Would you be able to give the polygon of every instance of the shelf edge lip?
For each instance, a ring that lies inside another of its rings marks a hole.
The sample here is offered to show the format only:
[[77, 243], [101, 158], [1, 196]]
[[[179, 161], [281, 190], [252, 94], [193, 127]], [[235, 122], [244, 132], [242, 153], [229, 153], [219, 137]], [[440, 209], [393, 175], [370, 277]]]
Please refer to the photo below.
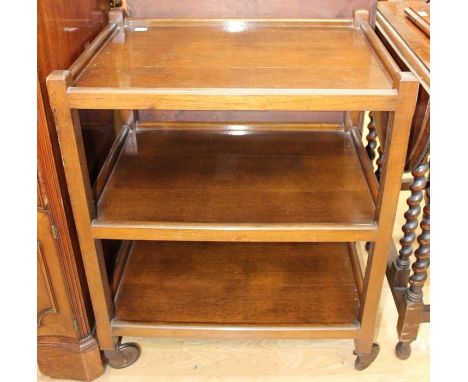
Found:
[[68, 99], [70, 107], [76, 109], [143, 109], [190, 110], [305, 110], [338, 111], [347, 110], [351, 111], [374, 110], [392, 111], [396, 109], [398, 97], [398, 90], [393, 88], [383, 89], [281, 89], [259, 88], [127, 88], [82, 87], [74, 86], [68, 88]]
[[89, 87], [73, 86], [68, 89], [69, 94], [97, 95], [108, 92], [116, 94], [127, 95], [135, 94], [140, 95], [203, 95], [226, 96], [234, 95], [251, 96], [297, 95], [318, 96], [334, 96], [338, 95], [347, 96], [360, 96], [364, 95], [373, 96], [397, 96], [398, 92], [396, 88], [373, 89], [338, 89], [286, 88], [169, 88], [111, 87]]
[[325, 241], [347, 242], [352, 241], [373, 241], [378, 233], [378, 227], [376, 223], [360, 224], [310, 224], [306, 223], [300, 224], [280, 224], [276, 223], [266, 224], [222, 224], [200, 223], [179, 223], [129, 222], [121, 221], [105, 222], [93, 219], [92, 226], [92, 231], [95, 239], [147, 240], [205, 241], [274, 241], [278, 242]]
[[114, 318], [111, 322], [111, 329], [114, 336], [155, 336], [178, 337], [206, 337], [217, 336], [218, 339], [221, 331], [226, 337], [239, 338], [259, 337], [268, 338], [309, 338], [350, 339], [357, 338], [361, 325], [357, 322], [348, 325], [344, 324], [328, 325], [305, 325], [293, 324], [289, 325], [285, 324], [271, 325], [249, 324], [206, 324], [184, 323], [162, 323], [136, 322], [121, 320]]

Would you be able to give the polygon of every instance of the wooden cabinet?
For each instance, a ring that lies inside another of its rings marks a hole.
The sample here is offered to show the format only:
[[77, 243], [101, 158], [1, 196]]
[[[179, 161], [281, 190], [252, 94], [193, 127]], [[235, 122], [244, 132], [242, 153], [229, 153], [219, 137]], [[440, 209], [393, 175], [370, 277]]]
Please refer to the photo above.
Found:
[[90, 380], [102, 374], [104, 368], [98, 344], [93, 334], [94, 320], [87, 288], [67, 191], [65, 184], [63, 168], [59, 150], [54, 121], [45, 90], [45, 77], [51, 71], [64, 65], [69, 65], [82, 52], [89, 41], [96, 36], [106, 23], [109, 5], [107, 0], [89, 0], [77, 2], [69, 0], [43, 0], [38, 3], [38, 57], [37, 80], [38, 113], [37, 130], [38, 153], [37, 216], [37, 356], [39, 369], [44, 374], [52, 377], [82, 380]]
[[68, 336], [76, 336], [76, 321], [74, 318], [66, 292], [66, 283], [61, 269], [60, 254], [57, 248], [55, 226], [50, 216], [50, 211], [44, 210], [39, 210], [37, 214], [37, 287], [38, 291], [37, 300], [37, 324], [38, 336], [51, 336], [55, 335]]
[[98, 345], [92, 334], [93, 317], [90, 313], [89, 297], [82, 275], [82, 265], [78, 259], [79, 253], [74, 242], [74, 232], [65, 208], [65, 200], [60, 187], [57, 164], [52, 153], [52, 142], [50, 138], [43, 102], [39, 88], [38, 101], [38, 151], [37, 260], [37, 311], [38, 363], [41, 372], [52, 377], [90, 380], [104, 372]]

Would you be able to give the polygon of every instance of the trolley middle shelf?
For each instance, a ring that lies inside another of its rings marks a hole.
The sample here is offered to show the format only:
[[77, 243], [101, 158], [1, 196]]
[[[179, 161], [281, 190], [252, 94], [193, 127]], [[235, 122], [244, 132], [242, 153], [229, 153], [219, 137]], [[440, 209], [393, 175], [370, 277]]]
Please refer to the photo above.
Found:
[[144, 128], [126, 132], [119, 146], [113, 149], [114, 158], [107, 167], [107, 173], [98, 178], [101, 185], [97, 195], [96, 216], [92, 223], [93, 237], [101, 239], [143, 240], [234, 241], [286, 241], [328, 241], [332, 242], [371, 241], [378, 230], [374, 218], [375, 206], [359, 156], [362, 145], [353, 138], [351, 133], [343, 130], [284, 131], [264, 130], [219, 130], [161, 129]]

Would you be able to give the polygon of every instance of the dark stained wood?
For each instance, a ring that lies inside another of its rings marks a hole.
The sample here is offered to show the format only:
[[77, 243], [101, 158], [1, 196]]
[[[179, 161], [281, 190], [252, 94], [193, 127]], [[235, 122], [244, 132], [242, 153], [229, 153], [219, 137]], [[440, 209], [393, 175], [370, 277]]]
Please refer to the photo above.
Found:
[[360, 161], [363, 171], [367, 181], [368, 186], [375, 204], [378, 202], [379, 186], [377, 179], [375, 175], [372, 163], [369, 159], [366, 151], [362, 144], [362, 137], [357, 127], [353, 127], [350, 131], [354, 144], [356, 148], [358, 157]]
[[119, 134], [114, 141], [113, 145], [109, 151], [106, 159], [101, 167], [100, 171], [93, 185], [93, 195], [95, 200], [99, 200], [100, 197], [110, 174], [113, 168], [127, 136], [129, 130], [129, 126], [123, 126]]
[[122, 242], [115, 257], [115, 265], [113, 269], [111, 288], [113, 296], [115, 296], [127, 263], [132, 243], [131, 241], [122, 241]]
[[384, 161], [384, 152], [383, 143], [380, 143], [378, 149], [377, 148], [378, 156], [378, 157], [376, 161], [376, 167], [375, 174], [378, 180], [380, 179], [381, 175], [382, 166]]
[[416, 238], [416, 230], [418, 226], [419, 217], [421, 213], [421, 205], [424, 195], [424, 191], [427, 181], [426, 175], [429, 169], [429, 165], [427, 159], [412, 171], [413, 181], [410, 186], [411, 194], [407, 200], [408, 209], [404, 214], [406, 221], [402, 228], [404, 235], [400, 240], [401, 248], [399, 251], [399, 255], [395, 263], [396, 272], [395, 279], [391, 281], [394, 287], [407, 287], [410, 270], [411, 261], [410, 257], [413, 253], [413, 245]]
[[366, 9], [373, 15], [375, 14], [376, 0], [291, 0], [287, 1], [279, 0], [195, 0], [189, 1], [173, 0], [126, 0], [129, 16], [140, 18], [161, 18], [165, 19], [178, 18], [271, 18], [296, 19], [319, 18], [333, 19], [338, 18], [353, 18], [353, 10]]
[[102, 374], [104, 369], [97, 341], [93, 336], [94, 317], [92, 312], [74, 224], [68, 197], [53, 116], [49, 106], [48, 97], [45, 85], [45, 78], [53, 70], [69, 66], [78, 56], [88, 42], [92, 40], [107, 22], [108, 1], [104, 0], [90, 0], [80, 1], [79, 6], [74, 2], [67, 0], [54, 1], [44, 0], [37, 3], [37, 59], [38, 122], [37, 126], [38, 156], [38, 183], [41, 203], [38, 207], [38, 301], [37, 360], [40, 372], [51, 377], [84, 380], [91, 380]]
[[430, 19], [429, 4], [422, 0], [416, 1], [406, 1], [401, 0], [397, 1], [379, 3], [378, 20], [376, 27], [377, 33], [394, 59], [402, 69], [412, 71], [420, 81], [421, 85], [416, 109], [413, 120], [405, 171], [412, 171], [423, 159], [429, 147], [430, 123], [430, 105], [429, 101], [430, 85], [430, 39], [409, 20], [404, 11], [408, 7], [412, 7], [416, 11], [423, 11], [429, 15], [424, 19]]
[[98, 204], [97, 222], [150, 222], [221, 223], [306, 223], [369, 224], [374, 221], [374, 204], [353, 145], [349, 136], [342, 132], [260, 132], [247, 134], [242, 131], [226, 132], [161, 131], [142, 130], [130, 133], [109, 181]]
[[427, 270], [429, 266], [430, 250], [430, 187], [428, 187], [426, 191], [426, 203], [423, 210], [423, 217], [421, 221], [421, 233], [418, 237], [418, 247], [415, 252], [416, 261], [412, 265], [413, 273], [409, 279], [410, 286], [406, 291], [406, 297], [410, 303], [421, 302], [423, 301], [423, 289], [427, 276]]
[[430, 143], [430, 95], [420, 86], [418, 101], [413, 119], [409, 147], [407, 155], [407, 161], [405, 167], [405, 171], [412, 171], [424, 158], [429, 149]]
[[[398, 319], [397, 330], [399, 339], [395, 352], [398, 358], [407, 359], [411, 353], [411, 342], [416, 340], [420, 324], [429, 321], [430, 305], [424, 305], [422, 290], [426, 277], [430, 250], [429, 227], [429, 207], [427, 207], [421, 223], [422, 233], [418, 238], [417, 261], [412, 265], [414, 274], [409, 279], [411, 259], [420, 210], [420, 205], [426, 182], [425, 174], [428, 169], [427, 156], [429, 151], [430, 125], [430, 6], [424, 1], [403, 1], [380, 2], [377, 17], [377, 33], [402, 69], [413, 71], [420, 83], [418, 100], [413, 119], [405, 170], [411, 171], [414, 179], [409, 186], [412, 194], [408, 200], [409, 208], [405, 215], [406, 223], [403, 227], [404, 235], [401, 241], [402, 246], [399, 255], [393, 254], [387, 270], [387, 276], [398, 310]], [[409, 7], [416, 12], [407, 12]], [[407, 287], [410, 280], [410, 288]]]
[[428, 68], [430, 68], [430, 40], [427, 35], [414, 24], [409, 18], [405, 16], [405, 9], [410, 7], [417, 12], [425, 12], [428, 16], [422, 19], [430, 19], [430, 5], [424, 1], [420, 0], [400, 0], [398, 1], [390, 1], [380, 2], [378, 5], [379, 12], [398, 32], [407, 45], [411, 48], [424, 64]]
[[120, 320], [167, 323], [243, 324], [284, 325], [342, 325], [355, 323], [359, 306], [351, 264], [346, 244], [278, 244], [151, 242], [134, 242], [126, 270], [116, 297], [116, 318]]
[[127, 88], [168, 88], [183, 89], [197, 88], [314, 89], [344, 89], [381, 90], [392, 89], [392, 85], [376, 57], [371, 53], [372, 48], [363, 34], [351, 28], [318, 28], [296, 27], [291, 23], [262, 27], [260, 23], [241, 21], [226, 21], [198, 26], [149, 26], [146, 31], [138, 31], [131, 28], [120, 29], [89, 64], [74, 85], [78, 87]]
[[375, 151], [377, 147], [377, 135], [373, 112], [369, 112], [369, 122], [367, 127], [368, 131], [368, 133], [366, 136], [367, 145], [366, 146], [366, 150], [370, 160], [373, 162], [376, 156], [376, 152]]
[[[397, 331], [399, 340], [396, 346], [395, 351], [396, 356], [402, 360], [408, 359], [411, 354], [411, 343], [417, 339], [420, 324], [430, 322], [430, 305], [426, 305], [421, 301], [411, 302], [406, 298], [407, 288], [406, 286], [404, 287], [390, 287], [398, 313]], [[394, 277], [392, 265], [397, 257], [398, 253], [395, 246], [392, 241], [387, 269], [387, 277], [389, 281]]]

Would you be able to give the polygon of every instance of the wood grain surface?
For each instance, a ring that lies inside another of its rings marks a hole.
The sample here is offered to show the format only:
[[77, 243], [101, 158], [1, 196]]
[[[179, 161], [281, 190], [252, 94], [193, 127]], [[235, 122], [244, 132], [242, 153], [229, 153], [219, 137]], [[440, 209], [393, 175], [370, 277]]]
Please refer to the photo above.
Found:
[[[394, 353], [395, 344], [398, 340], [396, 329], [398, 315], [391, 293], [386, 282], [379, 307], [377, 341], [382, 346], [379, 356], [369, 369], [357, 373], [354, 368], [353, 345], [352, 340], [219, 340], [144, 338], [123, 337], [123, 341], [137, 341], [144, 349], [140, 360], [130, 368], [119, 370], [108, 368], [103, 376], [94, 381], [99, 382], [165, 382], [169, 380], [176, 382], [203, 382], [207, 381], [238, 382], [252, 381], [279, 382], [355, 382], [358, 378], [360, 382], [427, 382], [429, 378], [430, 346], [430, 325], [422, 325], [418, 338], [412, 345], [413, 352], [410, 358], [403, 362], [397, 359]], [[400, 227], [404, 222], [404, 213], [409, 192], [401, 192], [393, 238], [396, 245], [402, 233]], [[38, 374], [38, 382], [69, 382], [51, 378]], [[430, 282], [425, 284], [425, 297], [429, 302]], [[361, 263], [365, 264], [365, 251], [361, 248]]]
[[358, 310], [357, 294], [350, 260], [346, 244], [314, 243], [305, 244], [275, 243], [228, 243], [140, 242], [134, 244], [116, 299], [116, 319], [129, 321], [171, 323], [282, 325], [351, 325], [356, 323]]
[[415, 12], [425, 12], [428, 16], [422, 17], [430, 23], [430, 5], [424, 1], [416, 0], [411, 1], [392, 1], [380, 2], [378, 6], [379, 13], [391, 24], [401, 37], [421, 60], [427, 68], [430, 68], [430, 38], [416, 25], [405, 15], [405, 8], [411, 7]]
[[291, 0], [287, 1], [279, 0], [193, 0], [189, 1], [177, 0], [161, 0], [156, 2], [152, 0], [125, 0], [130, 17], [179, 18], [303, 18], [352, 18], [354, 9], [368, 9], [371, 14], [375, 13], [376, 0]]
[[237, 223], [316, 223], [369, 224], [374, 221], [374, 204], [357, 156], [349, 135], [342, 132], [263, 132], [248, 134], [244, 131], [230, 132], [219, 132], [161, 131], [141, 130], [130, 133], [109, 181], [98, 204], [97, 222], [108, 223], [121, 221], [132, 222]]
[[364, 34], [352, 28], [316, 28], [298, 27], [293, 24], [266, 25], [238, 20], [232, 20], [204, 25], [173, 26], [165, 24], [143, 28], [121, 28], [90, 63], [74, 84], [79, 87], [126, 88], [212, 88], [341, 89], [392, 89], [392, 83], [387, 77]]

